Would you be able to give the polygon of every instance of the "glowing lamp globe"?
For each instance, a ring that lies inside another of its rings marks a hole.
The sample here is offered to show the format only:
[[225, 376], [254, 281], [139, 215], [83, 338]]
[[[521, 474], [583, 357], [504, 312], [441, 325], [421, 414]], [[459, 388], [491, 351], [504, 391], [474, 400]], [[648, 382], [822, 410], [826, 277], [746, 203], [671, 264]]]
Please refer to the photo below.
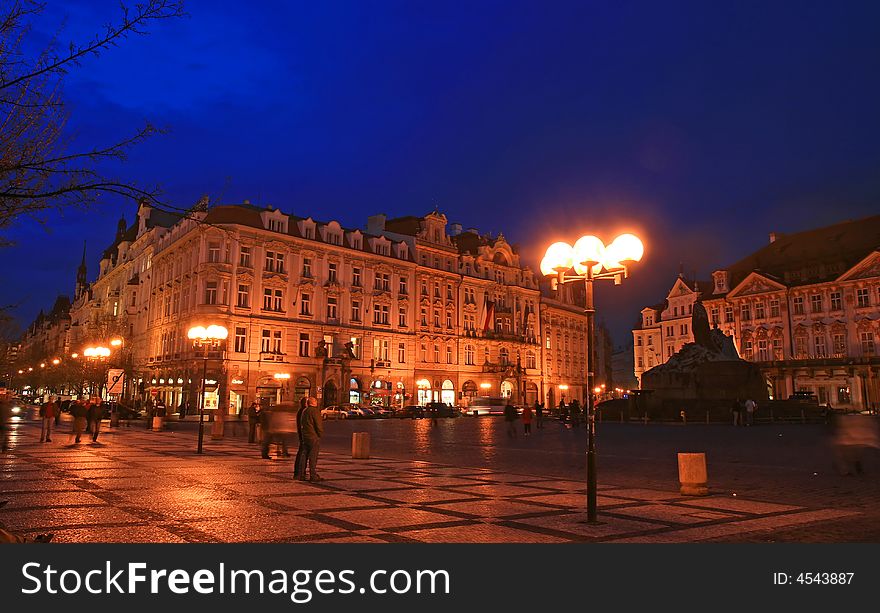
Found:
[[644, 254], [644, 247], [641, 240], [633, 234], [624, 234], [617, 237], [606, 249], [606, 255], [604, 263], [606, 269], [622, 268], [626, 262], [636, 262], [641, 260]]
[[189, 329], [188, 334], [188, 338], [192, 340], [203, 340], [207, 338], [207, 330], [202, 326], [196, 326]]
[[602, 270], [602, 266], [606, 256], [605, 253], [606, 249], [604, 243], [597, 237], [590, 235], [582, 236], [573, 246], [574, 258], [574, 268], [577, 274], [582, 275], [586, 274], [588, 267], [583, 264], [587, 262], [593, 262], [592, 270], [594, 274], [598, 274]]
[[573, 266], [574, 260], [574, 252], [572, 246], [564, 242], [557, 242], [550, 245], [546, 251], [540, 266], [542, 274], [546, 276], [559, 274], [557, 272], [569, 270]]
[[228, 335], [228, 331], [226, 327], [219, 325], [209, 325], [206, 330], [208, 338], [222, 340], [226, 339]]

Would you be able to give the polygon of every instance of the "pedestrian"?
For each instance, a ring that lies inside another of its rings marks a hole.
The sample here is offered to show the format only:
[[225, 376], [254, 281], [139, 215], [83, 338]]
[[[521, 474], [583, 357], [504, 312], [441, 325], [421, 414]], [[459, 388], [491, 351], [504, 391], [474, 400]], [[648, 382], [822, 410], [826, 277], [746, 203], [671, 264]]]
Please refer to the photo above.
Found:
[[91, 426], [92, 438], [92, 442], [97, 442], [103, 415], [103, 408], [100, 398], [95, 397], [90, 400], [87, 416], [89, 422]]
[[48, 401], [41, 406], [40, 411], [41, 422], [42, 421], [40, 442], [51, 442], [51, 432], [52, 426], [55, 421], [56, 416], [60, 411], [60, 407], [59, 407], [55, 396], [51, 396]]
[[543, 414], [544, 408], [543, 403], [536, 401], [535, 404], [535, 409], [536, 425], [538, 429], [543, 429]]
[[268, 417], [264, 420], [267, 425], [267, 431], [264, 435], [262, 450], [262, 458], [269, 458], [268, 449], [273, 442], [277, 445], [277, 453], [278, 457], [290, 457], [287, 446], [287, 435], [295, 430], [296, 426], [290, 423], [295, 417], [292, 411], [292, 406], [286, 403], [282, 403], [273, 407], [267, 413]]
[[507, 425], [507, 433], [509, 437], [516, 438], [517, 432], [515, 423], [518, 416], [516, 408], [508, 402], [504, 409], [504, 418]]
[[316, 398], [310, 396], [307, 400], [307, 405], [302, 414], [300, 431], [302, 435], [303, 456], [301, 461], [299, 478], [303, 480], [308, 469], [310, 482], [319, 482], [324, 480], [317, 472], [317, 465], [320, 443], [323, 433], [323, 422]]
[[256, 402], [252, 402], [248, 409], [247, 415], [249, 428], [248, 435], [248, 443], [255, 443], [256, 441], [257, 427], [259, 419], [259, 407]]
[[237, 419], [232, 421], [232, 434], [237, 435], [241, 432], [245, 432], [244, 422], [245, 414], [245, 410], [243, 406], [239, 406], [237, 413]]
[[305, 471], [303, 465], [305, 461], [304, 455], [304, 449], [302, 433], [302, 418], [307, 406], [308, 397], [303, 397], [300, 401], [300, 405], [296, 414], [296, 421], [298, 445], [297, 453], [295, 458], [294, 467], [294, 475], [297, 480], [305, 480]]
[[9, 440], [12, 412], [12, 403], [8, 391], [5, 390], [0, 393], [0, 449], [4, 454], [9, 448]]
[[146, 416], [146, 429], [151, 430], [153, 418], [155, 413], [155, 409], [152, 397], [149, 397], [146, 402], [146, 408], [145, 412]]
[[561, 424], [570, 429], [572, 424], [568, 423], [569, 417], [569, 412], [568, 407], [564, 401], [564, 399], [561, 399], [558, 406], [559, 410]]
[[740, 399], [736, 398], [733, 402], [731, 406], [731, 411], [733, 418], [733, 426], [740, 426], [742, 422], [742, 403]]
[[753, 425], [754, 421], [754, 413], [756, 409], [756, 405], [755, 401], [750, 398], [747, 398], [744, 404], [745, 409], [746, 425], [749, 426]]
[[528, 404], [523, 408], [522, 418], [524, 429], [524, 436], [529, 436], [531, 432], [531, 424], [533, 413], [532, 409]]
[[69, 406], [69, 400], [65, 400], [57, 403], [57, 409], [55, 414], [54, 423], [56, 430], [60, 423], [61, 415], [64, 410]]
[[579, 427], [580, 422], [581, 409], [578, 401], [576, 398], [571, 401], [569, 408], [573, 429]]
[[86, 427], [88, 414], [88, 407], [82, 400], [76, 400], [71, 403], [70, 408], [71, 415], [73, 419], [72, 428], [72, 434], [75, 435], [75, 443], [80, 443], [81, 436]]
[[259, 414], [259, 422], [261, 446], [261, 457], [264, 459], [271, 459], [268, 451], [271, 440], [270, 426], [271, 412], [271, 408], [267, 406], [265, 407], [261, 407]]

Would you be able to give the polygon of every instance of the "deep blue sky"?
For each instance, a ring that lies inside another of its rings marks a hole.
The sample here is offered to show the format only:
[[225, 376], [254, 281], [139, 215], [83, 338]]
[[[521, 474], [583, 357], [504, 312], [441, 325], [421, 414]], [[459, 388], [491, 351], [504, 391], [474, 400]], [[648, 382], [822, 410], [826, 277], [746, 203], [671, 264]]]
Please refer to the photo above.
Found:
[[[525, 261], [535, 268], [547, 243], [591, 232], [610, 240], [620, 228], [643, 233], [648, 247], [643, 266], [622, 286], [601, 288], [598, 307], [620, 343], [632, 342], [628, 330], [643, 305], [663, 299], [681, 263], [702, 278], [767, 242], [768, 231], [793, 231], [880, 212], [880, 4], [873, 2], [379, 2], [254, 2], [188, 1], [189, 18], [152, 25], [150, 36], [133, 38], [69, 73], [65, 89], [78, 142], [98, 145], [126, 136], [146, 119], [172, 130], [135, 149], [127, 163], [106, 168], [112, 175], [149, 185], [160, 184], [168, 201], [186, 207], [205, 193], [220, 201], [271, 204], [290, 212], [362, 227], [368, 214], [423, 214], [437, 206], [453, 221], [503, 234], [521, 246]], [[0, 304], [14, 303], [24, 326], [59, 293], [71, 293], [84, 238], [88, 241], [88, 262], [92, 276], [122, 212], [131, 221], [135, 205], [109, 197], [97, 210], [52, 215], [45, 227], [24, 221], [7, 234], [19, 245], [6, 251], [0, 282]], [[116, 0], [52, 2], [32, 35], [36, 44], [67, 19], [62, 39], [84, 38], [118, 15]]]

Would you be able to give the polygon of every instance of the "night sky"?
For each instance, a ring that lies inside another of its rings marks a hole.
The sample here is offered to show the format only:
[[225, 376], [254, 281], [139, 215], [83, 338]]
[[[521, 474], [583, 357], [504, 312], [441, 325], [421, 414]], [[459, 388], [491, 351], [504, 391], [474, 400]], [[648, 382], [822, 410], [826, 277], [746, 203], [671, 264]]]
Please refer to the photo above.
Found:
[[[880, 3], [814, 2], [305, 2], [251, 3], [190, 0], [187, 18], [151, 25], [149, 36], [132, 38], [71, 72], [64, 85], [76, 142], [96, 146], [126, 137], [147, 119], [171, 131], [135, 149], [126, 163], [106, 166], [107, 173], [148, 186], [161, 185], [165, 201], [185, 208], [205, 193], [221, 203], [271, 204], [287, 212], [362, 228], [369, 214], [425, 214], [437, 206], [451, 221], [504, 235], [520, 246], [524, 261], [536, 269], [546, 245], [592, 232], [610, 241], [623, 228], [641, 233], [647, 245], [644, 263], [621, 287], [603, 286], [597, 296], [599, 315], [611, 327], [616, 344], [632, 343], [630, 328], [642, 306], [662, 300], [680, 266], [702, 278], [766, 243], [769, 231], [795, 231], [880, 212]], [[75, 270], [87, 239], [90, 279], [122, 213], [131, 222], [136, 205], [110, 196], [96, 209], [49, 216], [43, 224], [24, 220], [6, 235], [18, 245], [5, 250], [0, 282], [0, 304], [12, 304], [23, 326], [60, 293], [72, 293]], [[62, 40], [86, 38], [119, 14], [116, 0], [50, 2], [29, 41], [36, 47], [66, 19]]]

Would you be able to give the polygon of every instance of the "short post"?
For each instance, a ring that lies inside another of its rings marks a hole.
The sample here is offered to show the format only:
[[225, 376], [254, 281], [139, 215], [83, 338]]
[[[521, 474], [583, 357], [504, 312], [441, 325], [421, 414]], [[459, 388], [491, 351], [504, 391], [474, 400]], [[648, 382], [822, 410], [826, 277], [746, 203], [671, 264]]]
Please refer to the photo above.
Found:
[[680, 492], [683, 495], [694, 496], [703, 496], [708, 495], [706, 453], [678, 453], [678, 461], [680, 485]]
[[154, 416], [152, 419], [152, 431], [161, 431], [163, 424], [163, 418], [160, 416]]
[[706, 411], [706, 424], [708, 425], [710, 422], [710, 411], [708, 408]]
[[352, 435], [352, 459], [369, 459], [370, 455], [370, 432], [354, 432]]
[[647, 412], [645, 412], [643, 418], [644, 425], [647, 425], [648, 420], [648, 416]]
[[801, 417], [802, 423], [806, 423], [805, 412], [805, 411], [802, 407], [801, 412]]
[[681, 412], [680, 410], [680, 416], [684, 425], [686, 425], [687, 421], [686, 416], [686, 411], [682, 410]]

